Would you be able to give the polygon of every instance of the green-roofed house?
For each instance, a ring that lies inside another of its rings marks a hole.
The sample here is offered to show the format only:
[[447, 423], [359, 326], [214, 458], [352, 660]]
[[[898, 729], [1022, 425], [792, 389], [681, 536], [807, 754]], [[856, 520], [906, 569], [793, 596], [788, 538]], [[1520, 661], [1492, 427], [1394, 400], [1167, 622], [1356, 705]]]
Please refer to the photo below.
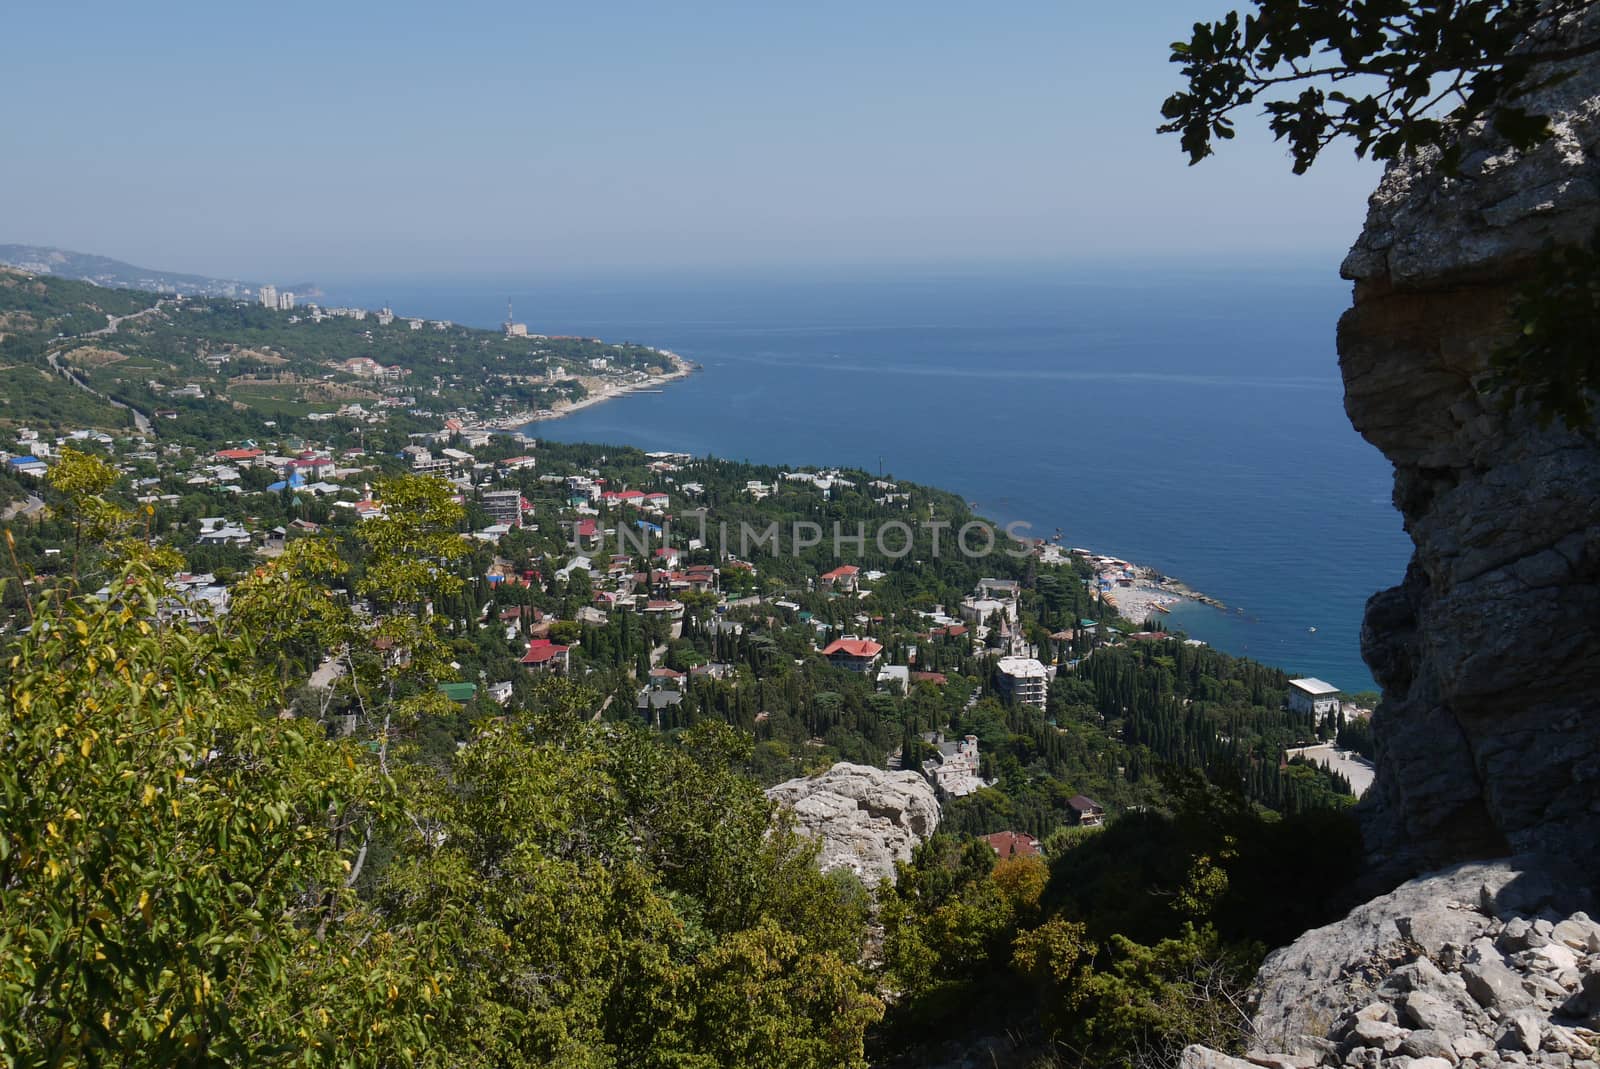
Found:
[[457, 704], [467, 704], [475, 699], [477, 692], [477, 684], [469, 682], [455, 682], [438, 684], [438, 692]]

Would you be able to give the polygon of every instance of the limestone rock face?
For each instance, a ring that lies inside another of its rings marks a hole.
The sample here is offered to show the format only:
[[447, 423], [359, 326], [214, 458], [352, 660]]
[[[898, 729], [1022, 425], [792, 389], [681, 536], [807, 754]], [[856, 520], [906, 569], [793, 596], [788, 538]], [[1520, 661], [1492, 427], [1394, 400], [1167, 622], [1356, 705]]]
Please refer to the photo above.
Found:
[[896, 861], [909, 861], [914, 847], [932, 835], [940, 819], [939, 805], [931, 787], [922, 776], [910, 771], [892, 772], [861, 765], [840, 762], [819, 776], [790, 780], [766, 790], [768, 796], [793, 810], [799, 830], [823, 841], [818, 864], [823, 871], [844, 868], [854, 873], [870, 887], [882, 879], [894, 879]]
[[1506, 412], [1475, 388], [1509, 331], [1508, 308], [1546, 241], [1583, 242], [1600, 226], [1600, 63], [1591, 57], [1581, 69], [1530, 99], [1529, 108], [1555, 116], [1555, 137], [1525, 155], [1512, 152], [1481, 134], [1464, 155], [1461, 178], [1442, 175], [1425, 160], [1393, 166], [1372, 198], [1366, 227], [1342, 268], [1355, 283], [1355, 303], [1339, 324], [1339, 350], [1350, 420], [1396, 466], [1394, 498], [1417, 548], [1402, 584], [1371, 599], [1363, 628], [1363, 652], [1385, 694], [1373, 723], [1378, 753], [1376, 783], [1363, 802], [1368, 843], [1375, 854], [1411, 871], [1452, 860], [1531, 850], [1589, 853], [1600, 837], [1600, 442], [1555, 423], [1542, 429], [1528, 412]]
[[1198, 1046], [1184, 1051], [1184, 1069], [1239, 1069], [1242, 1064], [1289, 1069], [1370, 1065], [1381, 1069], [1497, 1066], [1511, 1064], [1569, 1069], [1600, 1069], [1600, 925], [1579, 909], [1593, 898], [1574, 873], [1527, 855], [1497, 861], [1467, 863], [1421, 877], [1353, 910], [1345, 919], [1309, 932], [1267, 958], [1257, 976], [1252, 1048], [1243, 1064]]

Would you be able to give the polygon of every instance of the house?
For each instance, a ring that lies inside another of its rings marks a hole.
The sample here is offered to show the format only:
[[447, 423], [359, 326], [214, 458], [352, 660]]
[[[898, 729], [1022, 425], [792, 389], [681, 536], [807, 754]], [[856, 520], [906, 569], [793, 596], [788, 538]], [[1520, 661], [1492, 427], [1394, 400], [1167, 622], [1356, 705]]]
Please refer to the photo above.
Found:
[[818, 577], [818, 588], [822, 590], [831, 590], [841, 593], [855, 593], [858, 589], [860, 568], [850, 565], [843, 565]]
[[521, 659], [522, 664], [529, 672], [543, 672], [566, 673], [569, 667], [569, 647], [554, 643], [547, 639], [536, 639], [530, 643], [528, 650]]
[[641, 715], [649, 716], [656, 726], [660, 727], [660, 714], [662, 710], [675, 708], [683, 702], [683, 695], [679, 690], [671, 689], [645, 688], [638, 693], [637, 708]]
[[36, 456], [30, 455], [9, 458], [7, 462], [8, 466], [13, 473], [41, 477], [48, 473], [48, 466]]
[[932, 780], [936, 791], [947, 797], [962, 797], [975, 793], [985, 786], [979, 774], [980, 765], [978, 739], [973, 735], [967, 735], [959, 741], [946, 741], [934, 735], [940, 756], [923, 764], [923, 772]]
[[1340, 710], [1339, 690], [1336, 686], [1314, 677], [1289, 680], [1288, 705], [1290, 711], [1313, 718], [1314, 723], [1336, 718]]
[[250, 533], [238, 525], [228, 523], [223, 517], [209, 517], [200, 519], [201, 530], [196, 543], [202, 545], [248, 545], [250, 541]]
[[1049, 670], [1035, 658], [1014, 657], [1001, 657], [996, 664], [996, 685], [1001, 694], [1014, 704], [1032, 706], [1042, 710], [1045, 706], [1048, 694]]
[[908, 666], [900, 665], [886, 665], [880, 668], [876, 678], [876, 682], [879, 689], [893, 689], [898, 688], [898, 692], [902, 694], [910, 693], [910, 670]]
[[1099, 803], [1079, 793], [1068, 800], [1068, 807], [1073, 811], [1076, 824], [1081, 827], [1094, 827], [1099, 826], [1104, 822], [1105, 810]]
[[1002, 860], [1011, 857], [1031, 857], [1040, 855], [1040, 844], [1038, 840], [1030, 836], [1010, 831], [1002, 831], [981, 837], [989, 845]]
[[833, 642], [821, 651], [834, 667], [860, 673], [870, 672], [875, 666], [883, 650], [882, 645], [870, 639], [854, 638], [841, 638]]

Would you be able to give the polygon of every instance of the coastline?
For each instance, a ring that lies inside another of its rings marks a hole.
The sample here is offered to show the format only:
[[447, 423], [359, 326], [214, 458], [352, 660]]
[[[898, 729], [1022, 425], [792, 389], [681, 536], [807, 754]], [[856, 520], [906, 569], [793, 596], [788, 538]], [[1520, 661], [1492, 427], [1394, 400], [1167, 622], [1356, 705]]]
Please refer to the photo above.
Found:
[[1171, 606], [1184, 601], [1207, 605], [1219, 609], [1227, 609], [1220, 600], [1191, 588], [1181, 581], [1149, 567], [1075, 547], [1070, 552], [1071, 556], [1083, 556], [1094, 564], [1096, 575], [1093, 583], [1102, 600], [1124, 618], [1136, 624], [1142, 624], [1153, 617], [1158, 619], [1171, 611]]
[[672, 351], [659, 349], [655, 350], [669, 360], [672, 366], [665, 374], [649, 376], [637, 382], [604, 384], [592, 390], [579, 400], [564, 403], [553, 408], [521, 413], [498, 421], [496, 425], [499, 429], [516, 430], [535, 423], [558, 419], [612, 399], [634, 393], [654, 391], [665, 385], [690, 376], [698, 367]]

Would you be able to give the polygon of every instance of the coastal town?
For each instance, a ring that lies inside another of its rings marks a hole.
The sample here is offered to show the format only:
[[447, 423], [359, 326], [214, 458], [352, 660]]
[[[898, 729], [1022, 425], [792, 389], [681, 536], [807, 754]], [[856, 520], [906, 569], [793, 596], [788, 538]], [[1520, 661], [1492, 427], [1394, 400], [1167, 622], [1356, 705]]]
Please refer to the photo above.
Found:
[[[509, 317], [498, 334], [356, 308], [307, 306], [266, 286], [257, 299], [227, 307], [167, 299], [146, 314], [104, 311], [110, 333], [80, 317], [80, 334], [40, 330], [39, 351], [92, 424], [13, 423], [0, 434], [20, 576], [7, 584], [7, 629], [26, 627], [25, 599], [59, 581], [70, 564], [49, 533], [60, 507], [50, 491], [61, 463], [89, 455], [110, 466], [129, 502], [154, 518], [152, 532], [185, 561], [170, 577], [166, 615], [200, 627], [229, 611], [233, 585], [307, 541], [354, 547], [366, 525], [396, 520], [386, 496], [397, 478], [436, 480], [459, 515], [461, 597], [448, 610], [457, 675], [436, 685], [462, 713], [454, 738], [475, 718], [523, 702], [540, 676], [583, 678], [605, 695], [604, 710], [670, 733], [710, 716], [736, 719], [763, 745], [768, 777], [797, 774], [842, 759], [919, 772], [956, 811], [1008, 787], [1018, 768], [987, 718], [1006, 708], [1066, 740], [1069, 722], [1100, 724], [1118, 701], [1097, 667], [1145, 647], [1202, 650], [1204, 644], [1167, 630], [1163, 618], [1180, 599], [1211, 600], [1137, 563], [1048, 539], [1013, 540], [988, 528], [986, 553], [969, 558], [967, 529], [982, 522], [955, 496], [888, 477], [841, 469], [751, 467], [677, 453], [562, 445], [535, 438], [537, 421], [690, 373], [688, 361], [660, 349], [539, 335]], [[1326, 699], [1338, 692], [1328, 683], [1302, 708], [1299, 679], [1282, 684], [1285, 725], [1277, 760], [1351, 771], [1364, 760], [1334, 748], [1332, 736], [1362, 711]], [[1142, 796], [1127, 775], [1085, 775], [1044, 814], [1001, 830], [1042, 836], [1053, 824], [1082, 825]], [[192, 322], [230, 316], [276, 341], [245, 346], [207, 331], [183, 335], [194, 354], [158, 369], [151, 353]], [[330, 648], [310, 670], [312, 708], [335, 706], [350, 655]], [[540, 404], [509, 412], [501, 393], [508, 381], [537, 382]], [[355, 356], [340, 346], [290, 347], [330, 327], [364, 343]], [[477, 385], [452, 362], [476, 349], [496, 370]], [[528, 346], [524, 364], [500, 361], [502, 345]], [[139, 395], [124, 380], [134, 365], [146, 370]], [[267, 383], [297, 397], [267, 401]], [[1104, 744], [1134, 742], [1124, 726]], [[962, 536], [938, 543], [940, 526]]]

